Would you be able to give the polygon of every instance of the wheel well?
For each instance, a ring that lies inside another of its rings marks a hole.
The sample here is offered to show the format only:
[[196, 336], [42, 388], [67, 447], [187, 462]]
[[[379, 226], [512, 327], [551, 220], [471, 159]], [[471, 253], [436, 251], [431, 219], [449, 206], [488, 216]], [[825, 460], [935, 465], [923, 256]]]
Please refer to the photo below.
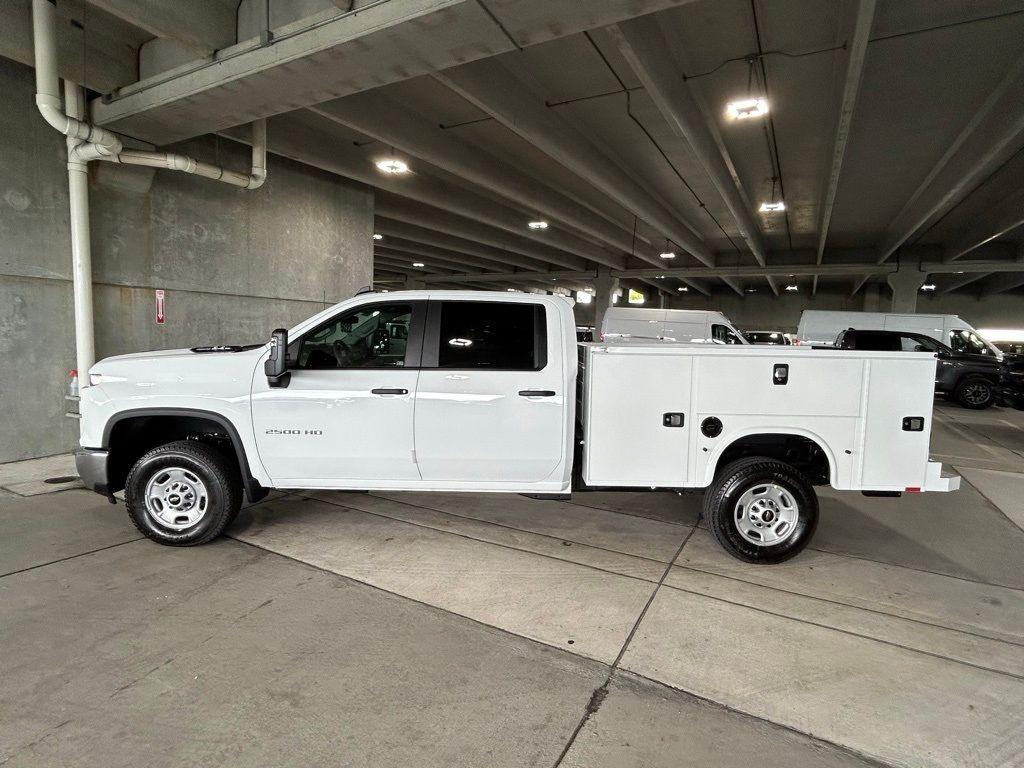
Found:
[[817, 442], [810, 438], [800, 435], [773, 433], [747, 435], [734, 441], [722, 452], [715, 466], [715, 475], [727, 465], [736, 460], [752, 456], [764, 456], [786, 462], [800, 471], [815, 485], [829, 484], [830, 478], [830, 462], [826, 453]]
[[999, 380], [998, 374], [985, 372], [966, 372], [957, 379], [955, 386], [956, 388], [966, 381], [973, 378], [976, 379], [980, 378], [992, 384], [998, 384]]
[[243, 449], [233, 428], [227, 426], [216, 419], [196, 414], [140, 414], [121, 418], [113, 424], [105, 442], [109, 451], [108, 468], [108, 487], [111, 493], [123, 489], [129, 471], [136, 461], [147, 452], [161, 445], [180, 440], [197, 440], [214, 447], [230, 460], [242, 478], [247, 497], [252, 501], [262, 497], [266, 493], [251, 476]]

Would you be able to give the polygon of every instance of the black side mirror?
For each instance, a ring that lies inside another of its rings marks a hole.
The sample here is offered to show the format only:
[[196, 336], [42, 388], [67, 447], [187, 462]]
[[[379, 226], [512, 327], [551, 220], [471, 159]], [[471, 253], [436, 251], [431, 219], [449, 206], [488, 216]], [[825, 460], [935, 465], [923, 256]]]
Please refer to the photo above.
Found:
[[288, 372], [287, 363], [288, 331], [280, 328], [273, 331], [271, 339], [271, 348], [269, 357], [265, 363], [265, 372], [270, 388], [287, 387], [290, 382], [290, 372]]

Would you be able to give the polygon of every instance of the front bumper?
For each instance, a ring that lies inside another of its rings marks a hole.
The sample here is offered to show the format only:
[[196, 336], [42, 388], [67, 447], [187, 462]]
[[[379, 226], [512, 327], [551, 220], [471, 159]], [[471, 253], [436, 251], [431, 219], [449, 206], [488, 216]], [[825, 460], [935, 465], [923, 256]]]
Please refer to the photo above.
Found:
[[86, 487], [106, 496], [110, 496], [108, 475], [109, 451], [102, 449], [79, 448], [75, 452], [76, 469]]

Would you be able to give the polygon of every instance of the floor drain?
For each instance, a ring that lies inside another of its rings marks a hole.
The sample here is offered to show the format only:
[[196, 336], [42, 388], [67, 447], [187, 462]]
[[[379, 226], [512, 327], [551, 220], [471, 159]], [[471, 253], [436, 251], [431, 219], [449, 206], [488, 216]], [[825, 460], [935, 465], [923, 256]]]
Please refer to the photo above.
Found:
[[60, 476], [45, 479], [44, 482], [46, 484], [63, 484], [76, 481], [79, 479], [78, 476]]

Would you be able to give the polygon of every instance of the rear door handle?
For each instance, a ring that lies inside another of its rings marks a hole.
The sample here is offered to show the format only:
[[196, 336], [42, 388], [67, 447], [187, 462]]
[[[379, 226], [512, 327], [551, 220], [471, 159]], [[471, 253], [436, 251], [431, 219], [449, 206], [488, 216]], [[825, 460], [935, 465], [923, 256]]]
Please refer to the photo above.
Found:
[[376, 388], [371, 390], [371, 393], [377, 395], [403, 395], [408, 394], [408, 390], [403, 388]]
[[522, 390], [518, 392], [519, 396], [526, 397], [551, 397], [556, 395], [556, 392], [551, 390]]

